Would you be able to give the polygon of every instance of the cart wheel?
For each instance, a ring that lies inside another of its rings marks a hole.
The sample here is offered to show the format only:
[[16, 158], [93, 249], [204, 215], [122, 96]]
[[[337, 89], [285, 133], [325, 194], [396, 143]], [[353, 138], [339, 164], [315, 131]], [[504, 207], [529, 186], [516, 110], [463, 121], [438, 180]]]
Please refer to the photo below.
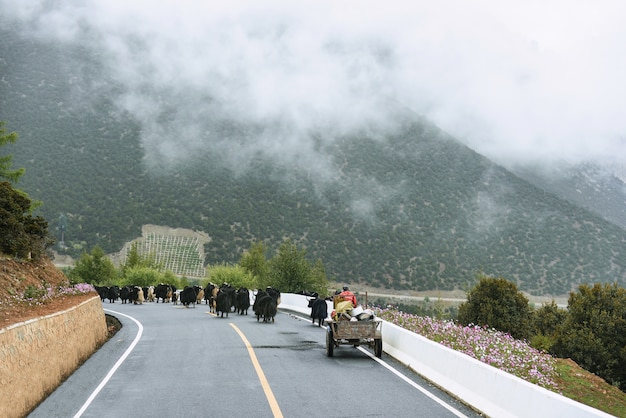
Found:
[[332, 334], [330, 327], [327, 328], [326, 341], [326, 353], [328, 357], [333, 357], [334, 345]]
[[382, 339], [375, 339], [374, 350], [374, 351], [376, 357], [381, 358], [382, 356]]

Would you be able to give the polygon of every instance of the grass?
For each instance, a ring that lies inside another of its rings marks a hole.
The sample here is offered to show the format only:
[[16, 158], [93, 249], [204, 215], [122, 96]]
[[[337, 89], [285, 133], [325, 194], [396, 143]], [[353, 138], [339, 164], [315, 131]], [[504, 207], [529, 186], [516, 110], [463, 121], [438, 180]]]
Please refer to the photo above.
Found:
[[408, 330], [412, 331], [441, 344], [466, 354], [478, 360], [581, 403], [618, 417], [626, 417], [626, 394], [597, 376], [582, 369], [574, 361], [555, 358], [530, 346], [527, 342], [513, 339], [510, 335], [496, 330], [478, 326], [459, 326], [450, 321], [441, 320], [404, 313], [395, 309], [377, 309], [377, 315], [386, 320]]
[[599, 377], [583, 369], [574, 362], [568, 359], [557, 359], [556, 371], [558, 375], [555, 380], [561, 391], [562, 395], [594, 408], [618, 417], [626, 417], [626, 394], [614, 386], [609, 384]]

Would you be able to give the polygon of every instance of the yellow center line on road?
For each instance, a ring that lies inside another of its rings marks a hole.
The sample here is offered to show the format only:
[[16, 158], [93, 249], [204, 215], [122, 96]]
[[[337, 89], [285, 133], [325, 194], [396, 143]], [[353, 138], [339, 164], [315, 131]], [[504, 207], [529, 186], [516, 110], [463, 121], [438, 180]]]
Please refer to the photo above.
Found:
[[271, 409], [275, 418], [282, 418], [283, 415], [277, 402], [274, 396], [269, 384], [259, 363], [256, 356], [254, 351], [251, 345], [245, 336], [242, 332], [237, 326], [232, 323], [228, 323], [239, 335], [243, 341], [248, 351], [250, 357], [260, 381]]

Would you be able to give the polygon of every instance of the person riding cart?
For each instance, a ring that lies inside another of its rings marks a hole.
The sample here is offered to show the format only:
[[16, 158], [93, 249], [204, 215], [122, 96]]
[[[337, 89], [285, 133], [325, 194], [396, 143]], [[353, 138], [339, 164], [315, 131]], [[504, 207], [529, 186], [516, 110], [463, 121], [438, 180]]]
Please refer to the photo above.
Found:
[[357, 307], [357, 301], [356, 297], [354, 293], [350, 291], [348, 286], [344, 285], [343, 287], [343, 291], [339, 294], [345, 301], [349, 301], [351, 302], [353, 307]]

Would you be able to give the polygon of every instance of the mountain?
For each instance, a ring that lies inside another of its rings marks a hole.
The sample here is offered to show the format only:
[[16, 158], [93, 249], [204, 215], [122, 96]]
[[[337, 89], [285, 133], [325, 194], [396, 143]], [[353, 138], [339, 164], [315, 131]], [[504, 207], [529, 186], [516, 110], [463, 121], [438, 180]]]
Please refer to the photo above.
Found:
[[548, 169], [539, 166], [533, 167], [518, 167], [511, 169], [515, 174], [527, 180], [538, 187], [556, 195], [576, 205], [584, 208], [626, 230], [626, 186], [623, 168], [613, 167], [603, 167], [596, 164], [584, 163], [583, 164], [571, 165], [562, 164]]
[[[253, 240], [263, 240], [274, 250], [287, 237], [306, 249], [309, 257], [322, 260], [330, 280], [401, 290], [466, 290], [474, 285], [477, 273], [503, 277], [516, 282], [520, 289], [536, 295], [563, 295], [582, 283], [611, 282], [626, 283], [626, 233], [619, 226], [545, 188], [535, 185], [473, 151], [417, 115], [398, 107], [393, 128], [381, 130], [364, 123], [361, 130], [338, 133], [332, 142], [325, 137], [325, 131], [311, 129], [312, 147], [282, 160], [260, 147], [251, 153], [249, 143], [267, 133], [264, 126], [236, 123], [211, 114], [196, 115], [220, 138], [229, 138], [228, 146], [207, 140], [200, 131], [194, 152], [183, 152], [175, 135], [187, 126], [172, 126], [181, 120], [174, 116], [191, 110], [171, 107], [171, 114], [162, 114], [158, 126], [170, 141], [152, 144], [142, 136], [147, 128], [130, 113], [119, 109], [119, 87], [100, 67], [96, 52], [21, 36], [9, 26], [0, 30], [0, 120], [7, 120], [7, 128], [20, 134], [18, 143], [2, 150], [14, 155], [14, 166], [27, 168], [18, 186], [45, 204], [37, 211], [50, 222], [50, 230], [60, 239], [60, 225], [64, 225], [63, 237], [68, 248], [58, 250], [76, 256], [98, 244], [109, 253], [119, 252], [124, 243], [141, 235], [141, 225], [150, 224], [202, 231], [211, 237], [205, 248], [207, 263], [236, 262]], [[184, 100], [187, 92], [175, 92]]]

